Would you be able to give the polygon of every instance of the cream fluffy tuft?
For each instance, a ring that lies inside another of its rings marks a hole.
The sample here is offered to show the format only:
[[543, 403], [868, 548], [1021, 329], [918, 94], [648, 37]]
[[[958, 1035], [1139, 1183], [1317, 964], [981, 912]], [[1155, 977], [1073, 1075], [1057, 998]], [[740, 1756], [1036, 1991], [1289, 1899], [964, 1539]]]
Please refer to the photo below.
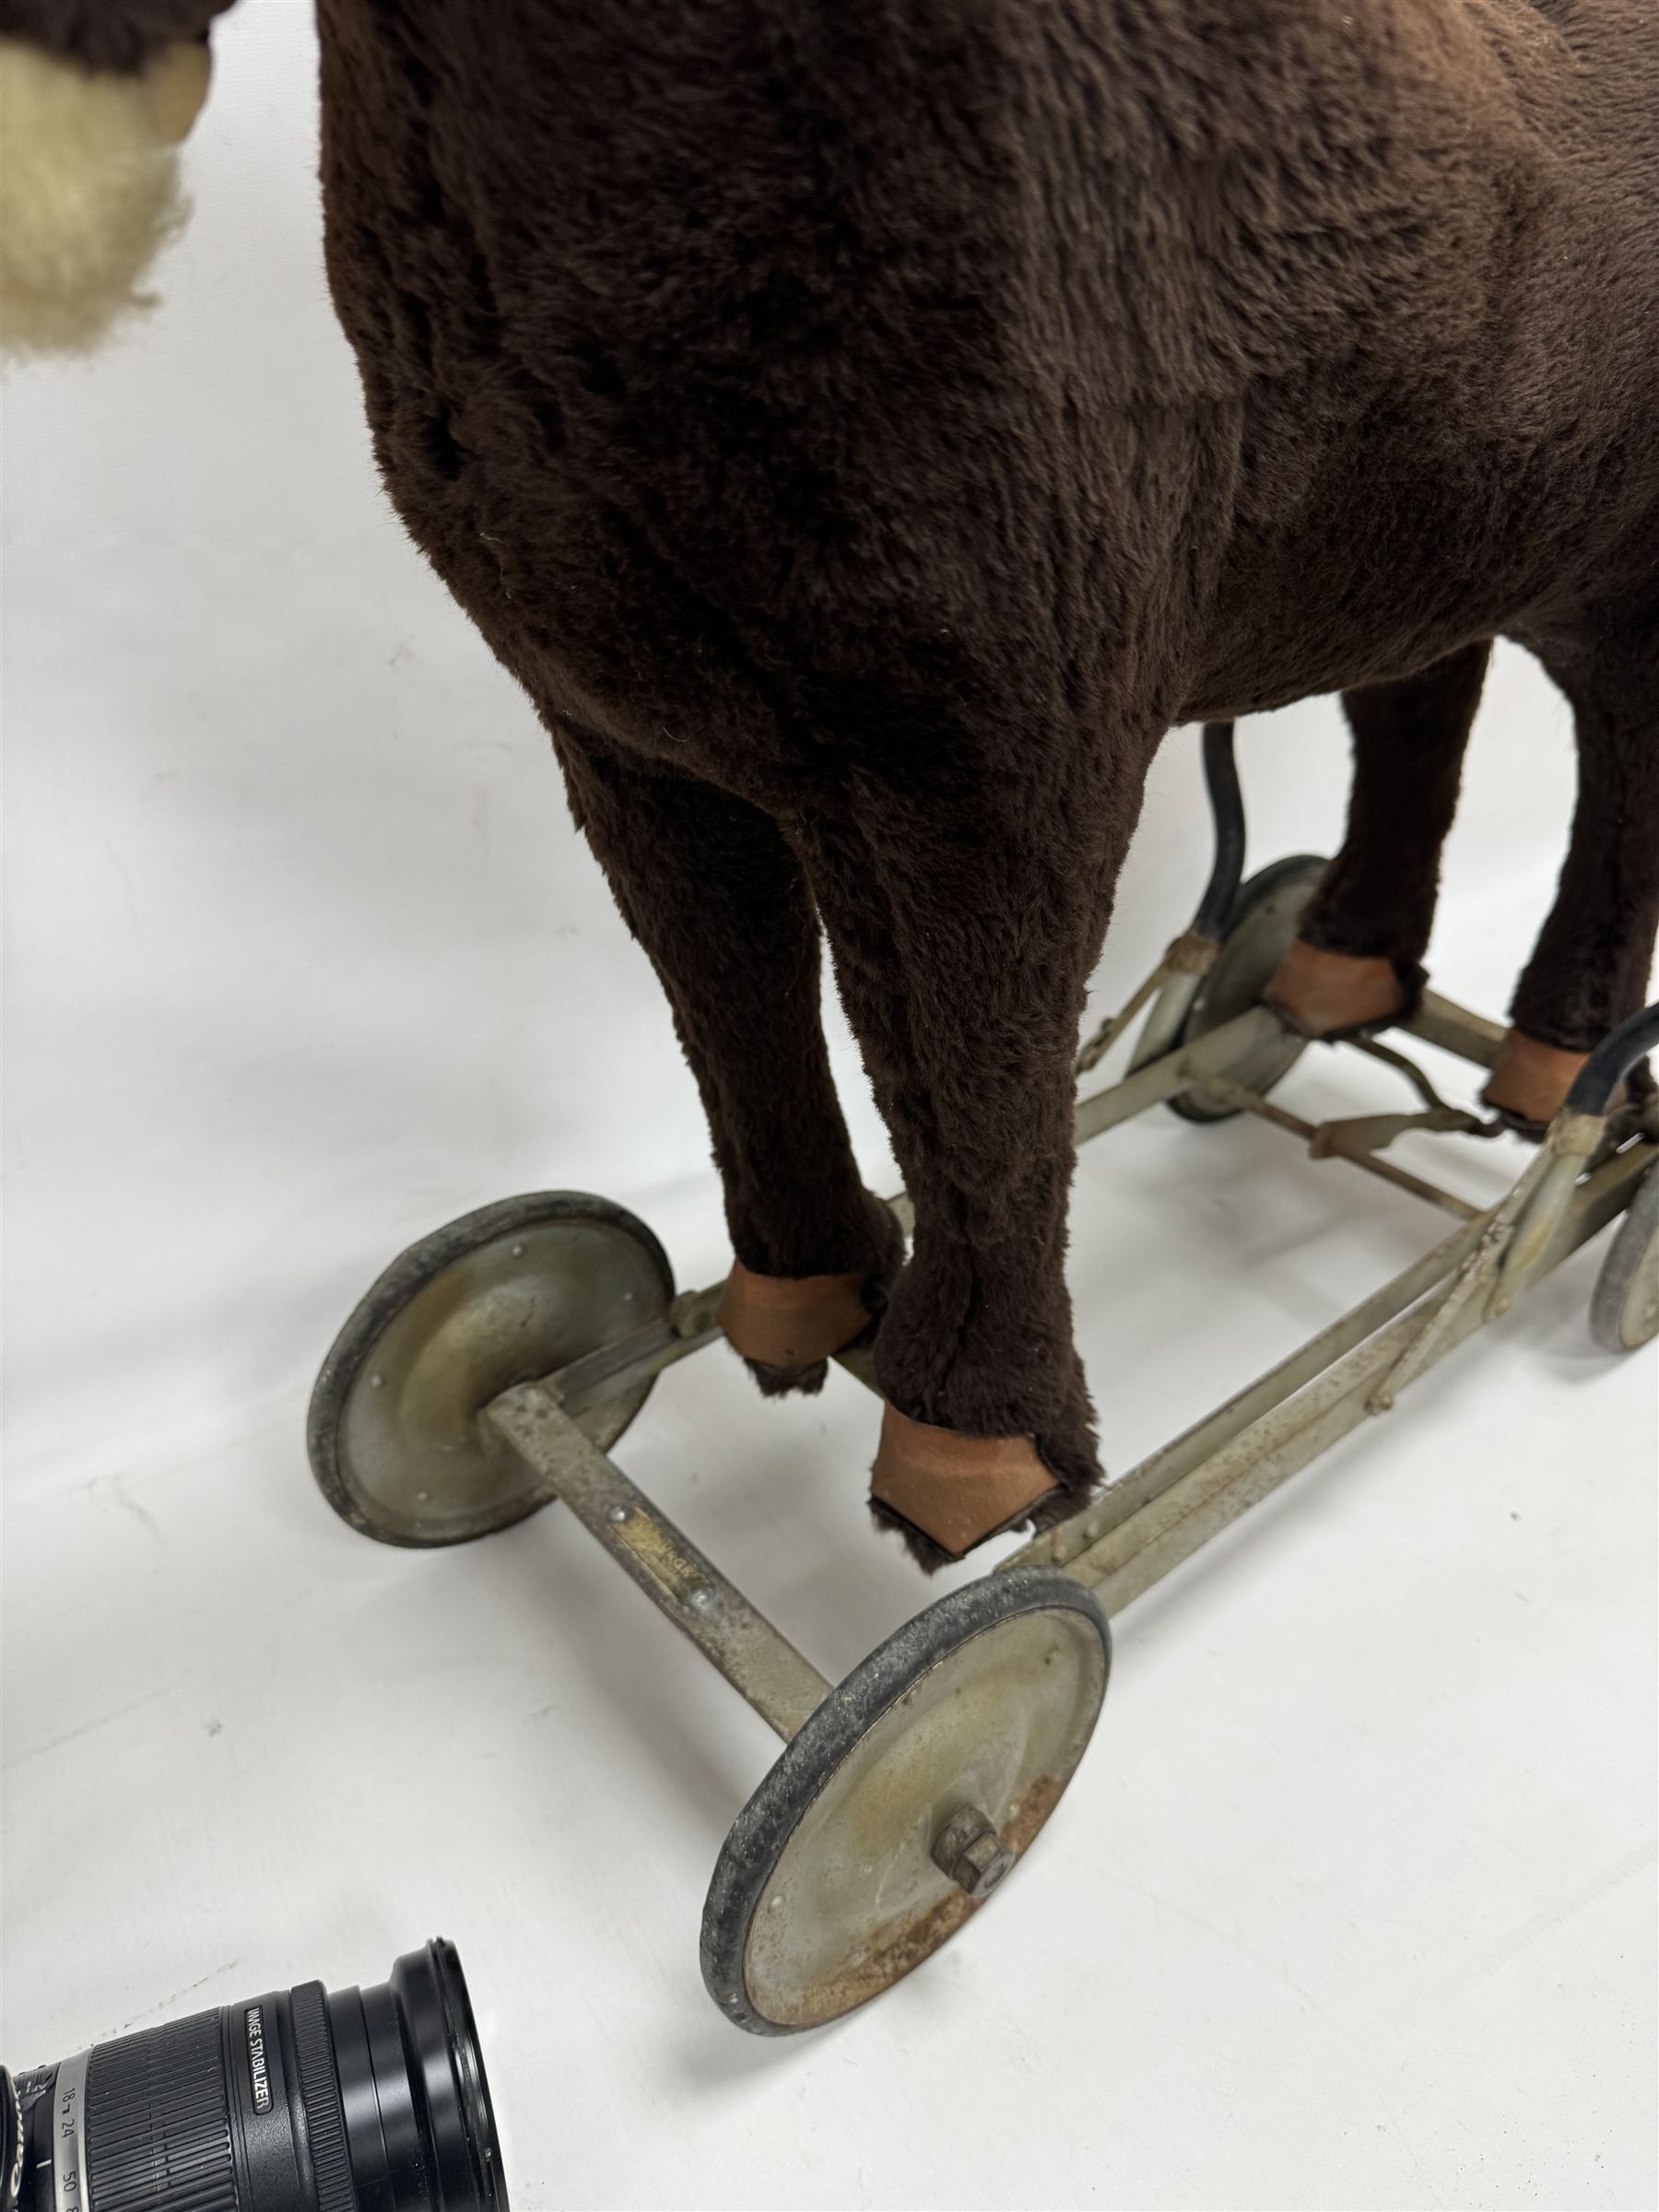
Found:
[[192, 116], [188, 80], [196, 79], [196, 105], [206, 83], [206, 50], [179, 48], [141, 76], [92, 72], [25, 43], [0, 39], [0, 354], [19, 357], [90, 350], [124, 319], [155, 304], [139, 287], [158, 252], [183, 219], [174, 143]]

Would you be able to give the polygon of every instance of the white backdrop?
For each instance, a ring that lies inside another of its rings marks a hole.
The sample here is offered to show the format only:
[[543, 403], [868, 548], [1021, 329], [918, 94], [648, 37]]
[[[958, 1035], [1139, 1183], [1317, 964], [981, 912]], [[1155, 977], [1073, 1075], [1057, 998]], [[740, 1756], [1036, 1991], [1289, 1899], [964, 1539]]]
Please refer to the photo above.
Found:
[[[189, 158], [197, 210], [152, 321], [92, 366], [18, 374], [6, 397], [5, 718], [8, 867], [3, 2050], [13, 2065], [281, 1982], [371, 1980], [435, 1928], [459, 1940], [478, 2001], [518, 2206], [1643, 2206], [1654, 2201], [1654, 1361], [1607, 1362], [1585, 1336], [1591, 1253], [1127, 1617], [1102, 1733], [1041, 1851], [969, 1936], [863, 2018], [813, 2040], [753, 2043], [719, 2021], [700, 1989], [694, 1936], [709, 1865], [771, 1741], [558, 1512], [451, 1554], [382, 1550], [336, 1523], [310, 1484], [300, 1438], [306, 1390], [335, 1325], [394, 1250], [488, 1198], [552, 1184], [605, 1191], [653, 1222], [688, 1284], [722, 1268], [722, 1225], [700, 1121], [655, 987], [570, 822], [535, 718], [404, 539], [373, 478], [351, 364], [324, 299], [316, 209], [313, 30], [300, 0], [246, 0], [220, 32], [218, 85]], [[1124, 1467], [1441, 1233], [1427, 1209], [1250, 1126], [1203, 1133], [1159, 1114], [1102, 1141], [1080, 1170], [1073, 1277], [1111, 1463]], [[839, 1374], [816, 1406], [761, 1407], [727, 1356], [712, 1351], [667, 1376], [619, 1455], [829, 1673], [840, 1674], [923, 1599], [918, 1579], [864, 1523], [871, 1404]], [[1566, 712], [1530, 664], [1501, 654], [1477, 735], [1434, 958], [1440, 987], [1496, 1013], [1547, 902], [1571, 796]], [[1194, 738], [1165, 748], [1098, 989], [1110, 1001], [1186, 918], [1205, 865]], [[1323, 701], [1248, 727], [1242, 742], [1255, 859], [1332, 843], [1347, 774], [1335, 708]], [[872, 1182], [892, 1171], [840, 1018], [836, 1053]], [[1314, 1109], [1379, 1095], [1341, 1059], [1292, 1079]], [[1484, 1199], [1520, 1158], [1508, 1147], [1463, 1171]]]

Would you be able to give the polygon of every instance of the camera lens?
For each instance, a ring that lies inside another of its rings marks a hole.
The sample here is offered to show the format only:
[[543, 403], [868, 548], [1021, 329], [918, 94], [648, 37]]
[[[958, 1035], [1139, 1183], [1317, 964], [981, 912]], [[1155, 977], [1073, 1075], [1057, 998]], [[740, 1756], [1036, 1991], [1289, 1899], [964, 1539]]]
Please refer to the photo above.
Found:
[[439, 1938], [398, 1959], [385, 1983], [329, 1993], [314, 1981], [96, 2046], [58, 2065], [0, 2079], [0, 2212], [509, 2212], [483, 2061], [460, 1961], [453, 1945]]

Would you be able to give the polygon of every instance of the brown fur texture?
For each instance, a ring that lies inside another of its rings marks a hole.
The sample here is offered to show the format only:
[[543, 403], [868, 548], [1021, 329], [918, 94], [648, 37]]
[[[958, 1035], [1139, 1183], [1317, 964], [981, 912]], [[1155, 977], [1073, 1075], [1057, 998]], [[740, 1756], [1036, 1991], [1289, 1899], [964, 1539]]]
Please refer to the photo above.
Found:
[[171, 43], [206, 38], [213, 20], [231, 5], [233, 0], [0, 0], [0, 37], [26, 40], [78, 61], [88, 68], [135, 74]]
[[1402, 987], [1402, 1010], [1416, 1006], [1426, 979], [1423, 962], [1430, 934], [1438, 888], [1441, 849], [1453, 819], [1464, 753], [1478, 704], [1490, 645], [1482, 640], [1407, 678], [1348, 692], [1343, 702], [1351, 731], [1354, 771], [1347, 835], [1301, 923], [1301, 935], [1326, 951], [1390, 959]]
[[[1659, 906], [1659, 9], [1644, 0], [321, 0], [328, 265], [392, 498], [435, 567], [545, 714], [583, 824], [666, 988], [708, 1108], [738, 1256], [762, 1270], [864, 1271], [892, 1298], [877, 1351], [882, 1388], [905, 1415], [978, 1435], [1030, 1435], [1064, 1483], [1087, 1484], [1098, 1464], [1064, 1282], [1075, 1031], [1151, 756], [1171, 724], [1347, 690], [1358, 764], [1350, 834], [1309, 924], [1320, 945], [1389, 957], [1415, 985], [1486, 642], [1505, 633], [1536, 651], [1574, 702], [1583, 782], [1559, 899], [1514, 1002], [1526, 1032], [1562, 1048], [1592, 1044], [1641, 994]], [[908, 1266], [859, 1184], [817, 1028], [819, 924], [918, 1213]], [[111, 14], [147, 23], [165, 0], [112, 0]], [[62, 0], [29, 0], [40, 21], [89, 18]]]

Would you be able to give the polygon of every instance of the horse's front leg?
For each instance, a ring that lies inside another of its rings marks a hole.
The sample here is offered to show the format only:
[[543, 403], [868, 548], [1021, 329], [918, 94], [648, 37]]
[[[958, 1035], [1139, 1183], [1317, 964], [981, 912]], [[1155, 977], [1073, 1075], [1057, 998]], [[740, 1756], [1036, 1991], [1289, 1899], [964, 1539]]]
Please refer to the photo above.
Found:
[[1064, 757], [974, 772], [945, 744], [929, 753], [939, 767], [907, 779], [857, 776], [843, 803], [803, 831], [808, 865], [831, 945], [841, 989], [916, 1211], [912, 1255], [895, 1286], [877, 1345], [877, 1375], [887, 1406], [871, 1498], [878, 1518], [900, 1524], [926, 1564], [959, 1555], [1004, 1525], [1056, 1510], [1099, 1477], [1090, 1405], [1075, 1346], [1064, 1262], [1073, 1156], [1074, 1060], [1079, 1018], [1139, 798], [1149, 745], [1126, 767], [1102, 768], [1100, 744], [1080, 736]]
[[[1544, 664], [1573, 705], [1579, 767], [1578, 796], [1569, 847], [1555, 901], [1514, 994], [1510, 1033], [1485, 1096], [1514, 1124], [1535, 1134], [1559, 1111], [1587, 1053], [1647, 999], [1659, 914], [1659, 606], [1651, 598], [1636, 607], [1606, 611], [1579, 637], [1543, 647]], [[1645, 1070], [1632, 1080], [1641, 1093], [1652, 1084]]]
[[576, 816], [609, 878], [620, 910], [663, 981], [709, 1122], [735, 1256], [721, 1319], [766, 1394], [819, 1387], [829, 1356], [865, 1332], [885, 1306], [888, 1285], [902, 1257], [902, 1241], [891, 1211], [862, 1184], [833, 1084], [819, 1018], [819, 926], [798, 860], [770, 816], [712, 785], [641, 762], [595, 738], [561, 732], [556, 741]]
[[1490, 647], [1485, 641], [1464, 648], [1413, 677], [1347, 691], [1343, 701], [1352, 735], [1354, 773], [1345, 840], [1302, 918], [1300, 933], [1268, 989], [1267, 997], [1307, 1033], [1324, 1038], [1349, 1034], [1410, 1015], [1419, 1001], [1438, 888], [1441, 852], [1453, 822], [1465, 752], [1479, 700]]

